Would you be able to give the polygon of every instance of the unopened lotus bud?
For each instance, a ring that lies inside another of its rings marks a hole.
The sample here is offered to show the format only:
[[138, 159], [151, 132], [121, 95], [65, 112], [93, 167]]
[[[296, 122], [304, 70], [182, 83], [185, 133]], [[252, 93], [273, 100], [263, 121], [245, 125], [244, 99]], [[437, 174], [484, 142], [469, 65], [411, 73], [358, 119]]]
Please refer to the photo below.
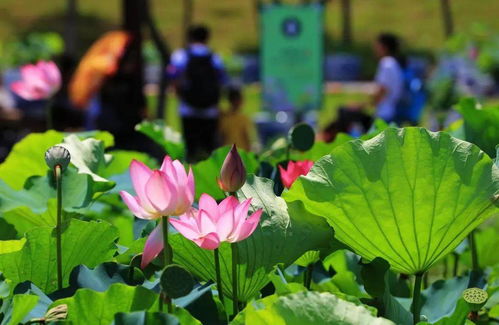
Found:
[[241, 188], [244, 184], [246, 180], [246, 170], [244, 165], [235, 145], [233, 145], [230, 151], [227, 155], [222, 166], [220, 174], [220, 178], [218, 180], [219, 187], [224, 191], [229, 192], [235, 192]]
[[45, 152], [45, 161], [49, 168], [53, 170], [56, 166], [60, 165], [62, 172], [66, 169], [70, 162], [71, 158], [69, 151], [65, 148], [61, 146], [54, 146], [50, 148]]
[[463, 291], [463, 298], [468, 304], [472, 312], [476, 312], [478, 311], [484, 306], [488, 299], [488, 295], [486, 291], [482, 289], [478, 288], [469, 288]]

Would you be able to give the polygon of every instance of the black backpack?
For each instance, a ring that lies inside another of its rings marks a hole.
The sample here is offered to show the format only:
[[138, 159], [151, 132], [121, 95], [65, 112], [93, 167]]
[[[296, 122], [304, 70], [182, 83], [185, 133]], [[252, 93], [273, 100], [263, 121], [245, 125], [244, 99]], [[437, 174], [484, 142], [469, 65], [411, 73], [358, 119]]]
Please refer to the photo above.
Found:
[[205, 109], [217, 105], [221, 96], [221, 87], [219, 73], [213, 63], [213, 54], [209, 53], [202, 56], [194, 55], [187, 49], [187, 65], [180, 81], [179, 95], [181, 99], [191, 107], [199, 109]]

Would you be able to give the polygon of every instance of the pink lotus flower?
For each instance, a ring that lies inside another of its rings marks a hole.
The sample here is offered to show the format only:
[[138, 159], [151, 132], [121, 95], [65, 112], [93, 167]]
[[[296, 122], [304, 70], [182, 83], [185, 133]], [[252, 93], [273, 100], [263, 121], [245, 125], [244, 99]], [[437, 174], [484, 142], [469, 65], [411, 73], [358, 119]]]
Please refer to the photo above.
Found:
[[252, 215], [248, 217], [248, 211], [251, 203], [251, 199], [246, 200], [240, 204], [236, 197], [230, 196], [225, 199], [218, 205], [214, 199], [207, 194], [203, 194], [200, 199], [199, 204], [199, 210], [195, 210], [190, 213], [182, 215], [178, 219], [172, 218], [170, 222], [183, 236], [192, 241], [202, 248], [212, 250], [218, 248], [222, 242], [236, 243], [243, 240], [250, 236], [256, 228], [260, 220], [262, 213], [261, 209], [255, 211]]
[[241, 188], [244, 184], [246, 180], [246, 170], [241, 158], [238, 152], [235, 144], [234, 144], [225, 159], [221, 169], [220, 176], [218, 180], [219, 187], [226, 192], [235, 192]]
[[30, 64], [21, 67], [21, 75], [22, 79], [13, 83], [11, 86], [12, 91], [25, 100], [39, 100], [51, 98], [60, 88], [61, 84], [61, 75], [59, 70], [55, 63], [51, 61], [39, 61], [36, 65]]
[[306, 175], [314, 164], [314, 162], [309, 160], [305, 160], [303, 161], [296, 161], [298, 162], [289, 161], [286, 170], [281, 166], [279, 166], [280, 173], [282, 182], [285, 187], [289, 189], [297, 178], [302, 175]]
[[194, 199], [194, 181], [192, 170], [187, 174], [183, 165], [177, 160], [172, 161], [170, 157], [166, 155], [160, 169], [152, 171], [143, 163], [133, 160], [130, 166], [130, 174], [134, 189], [137, 195], [133, 196], [125, 191], [120, 192], [121, 197], [133, 214], [138, 218], [150, 220], [157, 219], [163, 216], [177, 216], [186, 213], [190, 208]]

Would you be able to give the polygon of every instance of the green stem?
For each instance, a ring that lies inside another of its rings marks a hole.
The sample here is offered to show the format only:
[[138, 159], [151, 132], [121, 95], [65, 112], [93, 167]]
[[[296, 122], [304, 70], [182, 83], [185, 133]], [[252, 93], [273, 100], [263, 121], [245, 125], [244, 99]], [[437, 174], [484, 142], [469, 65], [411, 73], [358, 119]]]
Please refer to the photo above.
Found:
[[472, 264], [472, 271], [476, 271], [475, 272], [479, 271], [478, 255], [476, 245], [474, 233], [474, 231], [472, 231], [468, 236], [468, 240], [471, 252]]
[[232, 288], [233, 312], [234, 316], [238, 314], [239, 313], [238, 296], [238, 273], [237, 275], [238, 267], [238, 248], [236, 243], [232, 243], [231, 245], [232, 255]]
[[420, 273], [415, 275], [415, 281], [413, 291], [413, 300], [412, 304], [413, 320], [413, 324], [417, 324], [420, 320], [421, 304], [421, 287], [422, 283], [423, 273]]
[[448, 267], [449, 262], [449, 258], [448, 256], [444, 258], [443, 263], [444, 263], [443, 268], [443, 278], [446, 279], [447, 277], [447, 275], [449, 267]]
[[[168, 239], [168, 229], [169, 217], [167, 216], [163, 216], [162, 218], [161, 225], [162, 223], [163, 242], [164, 246], [163, 250], [164, 262], [164, 266], [165, 268], [171, 264], [172, 264], [173, 260], [172, 252]], [[163, 293], [164, 300], [166, 303], [168, 307], [168, 312], [171, 313], [173, 312], [173, 307], [171, 299], [166, 293]], [[160, 300], [161, 298], [162, 292], [161, 294], [160, 292]]]
[[57, 206], [56, 235], [56, 241], [57, 275], [57, 286], [60, 291], [63, 287], [62, 262], [62, 170], [60, 165], [56, 165], [54, 169], [55, 178], [56, 182], [57, 202]]
[[216, 278], [218, 294], [221, 301], [223, 305], [224, 303], [223, 286], [221, 277], [220, 264], [219, 254], [219, 250], [217, 247], [214, 251], [214, 258], [216, 274]]
[[163, 251], [164, 257], [164, 265], [165, 267], [173, 263], [173, 258], [171, 248], [169, 244], [168, 237], [168, 229], [169, 217], [167, 216], [163, 216], [162, 221], [162, 225], [163, 241], [164, 247]]
[[459, 261], [459, 254], [455, 253], [453, 253], [454, 259], [453, 273], [453, 277], [457, 277], [458, 273]]
[[291, 144], [288, 144], [286, 150], [286, 161], [289, 162], [290, 160], [291, 148]]
[[312, 275], [314, 267], [314, 265], [313, 264], [309, 264], [304, 274], [304, 286], [308, 289], [306, 290], [310, 290], [312, 279]]

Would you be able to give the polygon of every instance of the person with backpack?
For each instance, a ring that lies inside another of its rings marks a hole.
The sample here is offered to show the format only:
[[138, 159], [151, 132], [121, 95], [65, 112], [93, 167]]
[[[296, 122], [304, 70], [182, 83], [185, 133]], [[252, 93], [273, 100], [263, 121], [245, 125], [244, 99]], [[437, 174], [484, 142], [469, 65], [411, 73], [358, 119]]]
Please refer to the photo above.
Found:
[[172, 54], [171, 63], [168, 70], [179, 99], [179, 111], [182, 119], [183, 131], [187, 152], [187, 161], [194, 161], [206, 158], [218, 145], [218, 133], [219, 103], [223, 86], [226, 82], [227, 78], [221, 58], [210, 50], [207, 44], [210, 36], [210, 31], [206, 26], [199, 25], [190, 27], [187, 33], [188, 43], [187, 47], [176, 51]]
[[406, 64], [405, 59], [400, 53], [400, 48], [398, 36], [392, 34], [384, 33], [379, 35], [374, 45], [374, 52], [380, 59], [375, 77], [375, 81], [377, 85], [376, 90], [373, 97], [373, 101], [376, 107], [376, 117], [383, 119], [388, 123], [396, 121], [398, 113], [397, 108], [403, 96], [404, 90], [404, 68]]

